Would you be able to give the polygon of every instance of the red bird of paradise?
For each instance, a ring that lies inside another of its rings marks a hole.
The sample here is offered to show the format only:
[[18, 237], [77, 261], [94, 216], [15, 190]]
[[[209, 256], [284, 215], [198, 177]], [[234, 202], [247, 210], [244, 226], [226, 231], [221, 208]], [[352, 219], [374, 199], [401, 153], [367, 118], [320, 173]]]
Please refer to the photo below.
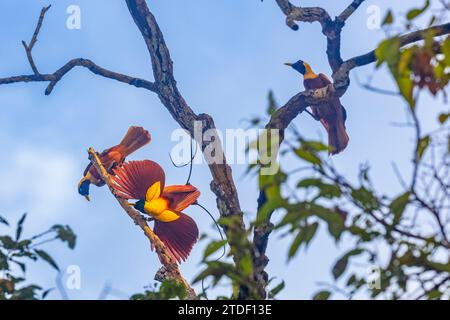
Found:
[[[99, 156], [108, 173], [112, 173], [112, 171], [116, 166], [120, 166], [125, 161], [126, 157], [137, 150], [150, 142], [151, 138], [149, 132], [141, 127], [132, 126], [128, 130], [121, 142], [117, 145], [103, 151]], [[101, 187], [105, 184], [95, 167], [90, 163], [85, 170], [83, 176], [78, 185], [78, 191], [80, 195], [83, 195], [89, 202], [89, 188], [91, 184]]]
[[130, 161], [112, 171], [116, 174], [112, 178], [114, 182], [112, 186], [118, 196], [128, 200], [132, 199], [139, 200], [135, 203], [130, 203], [133, 207], [143, 213], [151, 216], [155, 221], [154, 232], [166, 246], [173, 258], [179, 263], [186, 260], [190, 253], [193, 246], [198, 238], [199, 232], [195, 221], [190, 217], [182, 212], [186, 208], [195, 203], [200, 195], [198, 189], [191, 185], [181, 185], [165, 186], [165, 174], [163, 170], [157, 163], [150, 160], [145, 160], [141, 161]]
[[[349, 138], [346, 132], [345, 122], [346, 120], [346, 111], [337, 97], [328, 102], [311, 107], [313, 116], [320, 121], [327, 131], [328, 135], [328, 143], [331, 148], [330, 154], [337, 154], [344, 150], [348, 144]], [[304, 87], [308, 90], [313, 90], [323, 88], [332, 83], [327, 76], [321, 73], [319, 74], [314, 73], [310, 65], [302, 60], [300, 60], [294, 63], [286, 63], [286, 64], [302, 74], [304, 78]]]

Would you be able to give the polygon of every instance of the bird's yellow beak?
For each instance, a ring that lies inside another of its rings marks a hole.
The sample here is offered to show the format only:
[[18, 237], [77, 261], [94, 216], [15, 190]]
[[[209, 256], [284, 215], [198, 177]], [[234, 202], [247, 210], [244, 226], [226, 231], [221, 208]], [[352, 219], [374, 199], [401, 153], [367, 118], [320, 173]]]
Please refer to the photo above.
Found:
[[134, 207], [136, 203], [134, 203], [128, 202], [128, 204], [127, 202], [128, 206]]
[[90, 196], [89, 195], [85, 195], [85, 199], [88, 201], [90, 201]]
[[284, 65], [292, 67], [293, 64], [291, 63], [284, 63]]

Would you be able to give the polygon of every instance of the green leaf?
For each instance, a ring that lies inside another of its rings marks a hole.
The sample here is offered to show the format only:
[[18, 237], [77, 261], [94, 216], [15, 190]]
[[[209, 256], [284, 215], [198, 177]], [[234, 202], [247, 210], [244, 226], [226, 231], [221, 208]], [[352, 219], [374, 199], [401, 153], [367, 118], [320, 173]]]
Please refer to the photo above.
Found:
[[317, 187], [320, 191], [319, 196], [321, 196], [330, 199], [337, 197], [340, 197], [342, 193], [339, 187], [339, 186], [332, 184], [328, 184], [321, 181], [321, 179], [313, 178], [306, 178], [306, 179], [299, 181], [297, 185], [298, 188]]
[[393, 200], [389, 206], [390, 209], [394, 215], [394, 225], [398, 223], [399, 222], [404, 211], [409, 202], [409, 198], [411, 193], [409, 191], [402, 194]]
[[296, 149], [295, 152], [296, 155], [300, 158], [310, 163], [317, 165], [321, 165], [322, 162], [321, 159], [314, 154], [305, 150], [300, 149]]
[[52, 291], [56, 288], [52, 288], [45, 290], [42, 294], [41, 299], [45, 299], [51, 291]]
[[412, 78], [408, 75], [404, 76], [398, 76], [394, 75], [396, 81], [400, 92], [401, 94], [408, 103], [411, 108], [414, 108], [415, 104], [415, 101], [413, 96], [414, 82]]
[[443, 294], [443, 292], [441, 292], [437, 289], [430, 291], [427, 295], [427, 299], [430, 300], [435, 300], [440, 299]]
[[305, 188], [313, 186], [318, 186], [322, 183], [321, 179], [315, 178], [306, 178], [306, 179], [299, 181], [297, 185], [298, 188]]
[[277, 105], [278, 105], [275, 99], [274, 94], [272, 90], [270, 90], [269, 93], [268, 97], [269, 105], [268, 103], [267, 113], [268, 115], [272, 115], [278, 108]]
[[342, 194], [341, 190], [338, 185], [336, 185], [323, 183], [319, 186], [320, 192], [320, 194], [319, 195], [325, 198], [330, 199], [335, 198], [339, 198]]
[[328, 226], [328, 230], [333, 237], [337, 241], [340, 237], [342, 233], [345, 229], [345, 222], [343, 217], [337, 212], [323, 207], [318, 205], [311, 205], [311, 212], [326, 222]]
[[61, 271], [60, 270], [57, 264], [51, 256], [46, 252], [42, 250], [36, 249], [34, 251], [40, 258], [48, 263], [54, 268], [59, 271]]
[[248, 276], [252, 274], [253, 270], [253, 266], [252, 259], [250, 255], [246, 255], [241, 259], [240, 264], [241, 270], [244, 275]]
[[337, 280], [345, 271], [347, 267], [348, 263], [348, 256], [345, 255], [337, 261], [334, 266], [332, 270], [332, 274], [333, 274], [335, 280]]
[[387, 62], [390, 68], [392, 68], [397, 65], [400, 57], [400, 39], [397, 37], [386, 39], [386, 40], [382, 41], [375, 51], [375, 55], [377, 59], [377, 63], [376, 66], [377, 68], [383, 64], [383, 62]]
[[358, 248], [357, 248], [348, 252], [341, 257], [335, 264], [332, 270], [333, 275], [335, 280], [337, 280], [345, 271], [348, 265], [349, 259], [352, 256], [358, 255], [364, 252], [366, 250]]
[[423, 156], [430, 143], [431, 139], [429, 135], [422, 137], [419, 141], [417, 148], [417, 157], [419, 161]]
[[328, 300], [331, 295], [331, 293], [332, 292], [325, 290], [317, 292], [313, 297], [313, 300]]
[[305, 233], [304, 239], [305, 247], [307, 247], [313, 238], [317, 231], [319, 224], [318, 222], [314, 222], [314, 223], [306, 227], [304, 231]]
[[288, 260], [292, 259], [292, 257], [294, 257], [300, 246], [303, 240], [303, 234], [302, 230], [300, 230], [294, 239], [293, 243], [292, 243], [288, 253]]
[[375, 195], [370, 191], [363, 187], [358, 188], [360, 189], [353, 189], [351, 193], [352, 196], [356, 203], [363, 207], [364, 208], [370, 211], [377, 210], [379, 207], [379, 202]]
[[27, 214], [28, 213], [24, 213], [20, 219], [19, 220], [16, 229], [16, 240], [17, 242], [20, 238], [23, 230], [23, 225], [25, 221]]
[[57, 237], [62, 241], [67, 242], [68, 246], [70, 249], [74, 249], [74, 248], [76, 244], [76, 236], [72, 229], [68, 225], [62, 226], [64, 225], [55, 225], [51, 228], [57, 233]]
[[269, 175], [259, 174], [259, 189], [263, 189], [269, 186], [278, 186], [280, 185], [287, 180], [287, 176], [282, 170], [278, 170], [277, 174]]
[[204, 256], [203, 259], [205, 260], [211, 255], [216, 252], [227, 244], [227, 240], [222, 240], [220, 241], [214, 241], [208, 244], [208, 245], [204, 252]]
[[14, 260], [11, 259], [11, 261], [15, 263], [17, 265], [18, 265], [22, 272], [25, 274], [26, 270], [26, 264], [18, 261]]
[[330, 147], [326, 145], [319, 141], [302, 141], [302, 148], [306, 150], [317, 152], [326, 151], [330, 151]]
[[9, 268], [8, 259], [6, 255], [2, 253], [1, 249], [0, 251], [0, 270], [8, 270]]
[[412, 46], [414, 47], [405, 48], [401, 53], [398, 64], [398, 75], [408, 77], [406, 76], [410, 76], [411, 72], [411, 68], [410, 67], [415, 51], [416, 53], [417, 47]]
[[269, 299], [272, 299], [276, 297], [276, 295], [280, 293], [285, 287], [285, 283], [283, 280], [282, 282], [268, 292]]
[[443, 124], [449, 119], [450, 115], [450, 113], [442, 113], [438, 116], [440, 117], [438, 118], [440, 123]]
[[15, 249], [17, 244], [16, 243], [10, 236], [0, 236], [0, 241], [3, 245], [5, 249], [9, 250], [11, 249]]
[[384, 19], [383, 20], [382, 24], [383, 26], [386, 25], [390, 25], [394, 22], [394, 18], [393, 14], [391, 10], [388, 10], [388, 11]]
[[442, 44], [441, 49], [441, 50], [444, 55], [444, 61], [446, 65], [446, 66], [450, 66], [450, 36], [447, 36], [447, 37]]
[[425, 5], [421, 8], [416, 8], [411, 10], [407, 13], [406, 17], [409, 21], [413, 20], [426, 11], [430, 5], [430, 1], [428, 0], [426, 0]]
[[306, 248], [316, 233], [319, 225], [319, 223], [315, 222], [313, 224], [301, 227], [298, 232], [294, 240], [289, 249], [288, 256], [288, 260], [292, 259], [296, 254], [301, 245], [304, 244]]
[[0, 223], [4, 224], [8, 226], [9, 226], [9, 224], [7, 220], [1, 216], [0, 217]]

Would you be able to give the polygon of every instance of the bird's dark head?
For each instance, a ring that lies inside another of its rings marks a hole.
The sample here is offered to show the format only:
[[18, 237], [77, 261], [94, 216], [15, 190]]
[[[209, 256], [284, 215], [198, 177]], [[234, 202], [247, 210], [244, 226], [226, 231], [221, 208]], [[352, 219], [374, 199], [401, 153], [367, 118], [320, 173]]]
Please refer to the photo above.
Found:
[[306, 73], [306, 69], [305, 62], [301, 60], [296, 61], [298, 62], [292, 63], [286, 63], [284, 64], [291, 67], [300, 73], [304, 75]]
[[83, 196], [89, 201], [90, 201], [89, 192], [90, 185], [90, 181], [86, 179], [81, 181], [78, 187], [78, 193]]
[[145, 213], [144, 207], [145, 203], [145, 200], [144, 200], [140, 199], [142, 200], [137, 201], [133, 206], [135, 209], [143, 213]]

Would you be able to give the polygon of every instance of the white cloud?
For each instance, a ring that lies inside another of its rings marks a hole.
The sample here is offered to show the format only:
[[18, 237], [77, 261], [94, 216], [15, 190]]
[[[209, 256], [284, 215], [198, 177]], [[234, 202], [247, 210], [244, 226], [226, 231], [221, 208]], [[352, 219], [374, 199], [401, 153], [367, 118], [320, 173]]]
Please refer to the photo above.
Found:
[[57, 214], [62, 214], [65, 210], [61, 210], [76, 191], [76, 177], [80, 174], [76, 172], [76, 164], [70, 155], [58, 152], [58, 150], [46, 150], [42, 149], [37, 146], [22, 147], [8, 151], [8, 157], [4, 156], [2, 165], [0, 169], [0, 196], [1, 210], [8, 214], [9, 210], [14, 212], [18, 211], [29, 212], [35, 217], [40, 217], [36, 220], [43, 222], [53, 219]]

